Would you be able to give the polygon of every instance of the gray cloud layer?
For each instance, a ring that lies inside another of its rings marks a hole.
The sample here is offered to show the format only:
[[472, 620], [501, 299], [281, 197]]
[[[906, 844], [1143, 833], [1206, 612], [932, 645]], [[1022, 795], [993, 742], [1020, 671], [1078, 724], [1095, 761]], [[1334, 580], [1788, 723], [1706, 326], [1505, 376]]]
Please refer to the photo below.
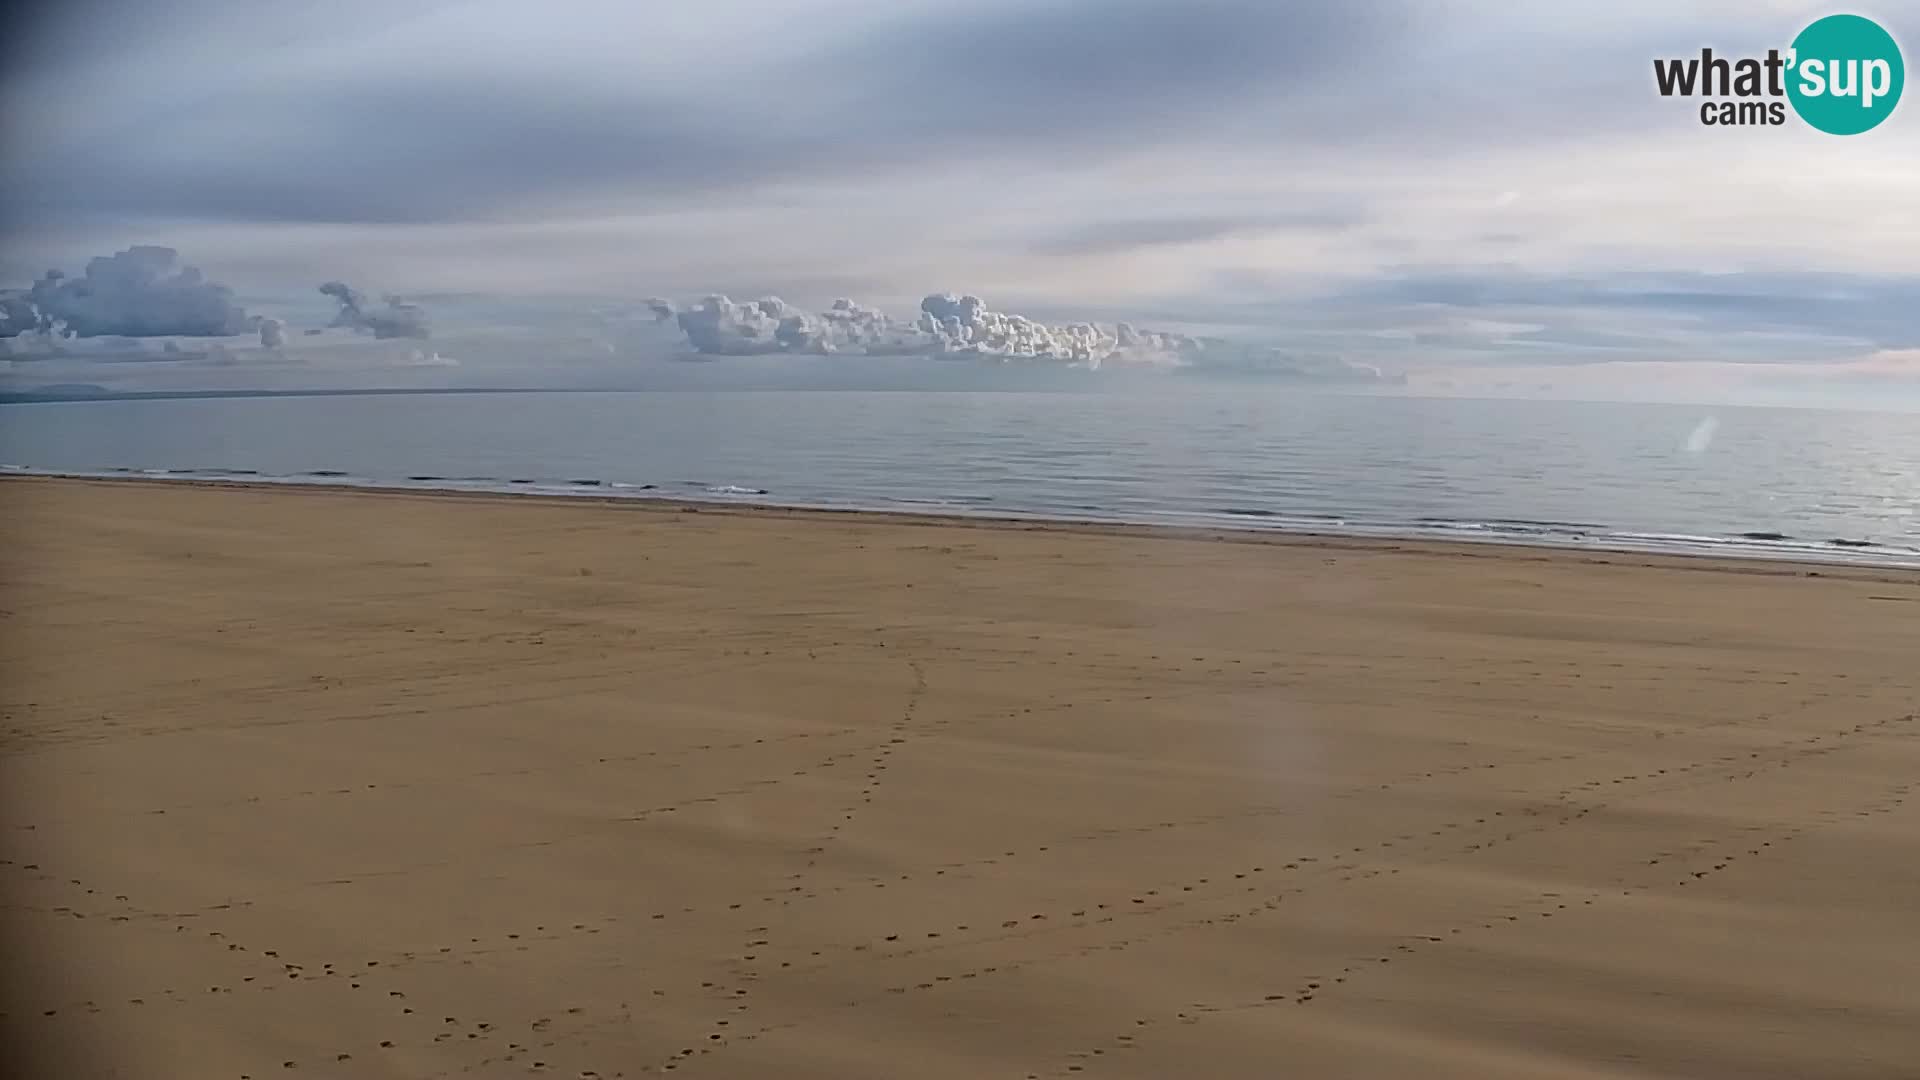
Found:
[[[1627, 273], [1551, 275], [1486, 271], [1455, 270], [1398, 274], [1347, 287], [1333, 304], [1376, 319], [1381, 311], [1447, 309], [1485, 313], [1515, 319], [1564, 323], [1564, 313], [1581, 312], [1625, 331], [1655, 325], [1667, 331], [1722, 338], [1736, 334], [1850, 341], [1880, 350], [1920, 347], [1920, 277], [1813, 273]], [[1600, 333], [1600, 343], [1647, 347], [1659, 343], [1630, 333]], [[1556, 344], [1549, 330], [1532, 333], [1537, 346]]]
[[[724, 80], [692, 63], [673, 82], [594, 79], [597, 64], [540, 72], [400, 65], [381, 57], [343, 77], [288, 67], [231, 94], [197, 71], [186, 89], [149, 88], [103, 104], [114, 123], [89, 137], [37, 137], [1, 157], [17, 215], [153, 216], [230, 221], [409, 223], [479, 220], [528, 204], [616, 187], [629, 194], [683, 194], [804, 177], [861, 175], [969, 158], [1064, 162], [1156, 145], [1172, 156], [1197, 143], [1235, 139], [1293, 147], [1374, 141], [1434, 147], [1465, 137], [1497, 144], [1566, 133], [1565, 103], [1521, 94], [1489, 113], [1483, 87], [1524, 80], [1551, 60], [1489, 42], [1430, 61], [1419, 47], [1425, 33], [1446, 27], [1435, 8], [1408, 0], [1362, 0], [1336, 5], [1300, 0], [1055, 0], [904, 11], [791, 37], [792, 47]], [[1614, 43], [1599, 33], [1583, 44], [1591, 62], [1560, 69], [1561, 96], [1606, 101], [1606, 108], [1581, 113], [1580, 128], [1633, 122], [1646, 42]], [[1620, 56], [1619, 86], [1569, 83]], [[73, 5], [109, 21], [118, 8], [108, 0]]]
[[837, 69], [855, 73], [852, 92], [864, 105], [885, 107], [898, 133], [916, 125], [927, 138], [985, 144], [1007, 140], [1137, 140], [1187, 128], [1198, 121], [1244, 114], [1249, 106], [1275, 96], [1306, 97], [1313, 86], [1346, 83], [1367, 60], [1400, 52], [1420, 9], [1412, 0], [1355, 0], [1337, 5], [1296, 0], [1189, 0], [1180, 4], [1141, 0], [1073, 0], [1069, 2], [956, 6], [892, 21], [849, 38], [822, 58]]
[[1029, 248], [1037, 254], [1074, 256], [1107, 254], [1161, 246], [1176, 246], [1247, 235], [1288, 230], [1338, 232], [1366, 223], [1370, 216], [1356, 205], [1332, 205], [1297, 211], [1137, 218], [1089, 222], [1060, 227], [1041, 236]]

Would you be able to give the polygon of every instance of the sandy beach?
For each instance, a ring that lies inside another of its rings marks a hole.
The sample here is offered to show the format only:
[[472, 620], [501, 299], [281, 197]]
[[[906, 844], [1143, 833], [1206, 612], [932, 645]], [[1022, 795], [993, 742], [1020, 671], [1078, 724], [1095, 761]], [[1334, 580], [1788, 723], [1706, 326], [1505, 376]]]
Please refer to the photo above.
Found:
[[36, 1076], [141, 1078], [394, 1077], [1032, 1078], [1894, 1078], [1920, 1074], [1920, 573], [1498, 548], [1228, 537], [578, 501], [27, 479], [0, 482], [0, 757], [5, 793], [6, 1039]]

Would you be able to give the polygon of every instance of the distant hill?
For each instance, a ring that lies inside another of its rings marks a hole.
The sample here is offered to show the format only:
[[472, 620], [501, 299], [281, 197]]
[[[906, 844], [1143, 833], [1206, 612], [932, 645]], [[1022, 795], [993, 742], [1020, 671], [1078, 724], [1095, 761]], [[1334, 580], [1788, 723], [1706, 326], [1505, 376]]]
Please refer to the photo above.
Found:
[[55, 384], [28, 390], [0, 391], [0, 404], [100, 400], [220, 399], [245, 398], [367, 396], [547, 392], [537, 388], [488, 387], [438, 388], [291, 389], [285, 390], [250, 389], [155, 391], [136, 391], [114, 390], [90, 384]]

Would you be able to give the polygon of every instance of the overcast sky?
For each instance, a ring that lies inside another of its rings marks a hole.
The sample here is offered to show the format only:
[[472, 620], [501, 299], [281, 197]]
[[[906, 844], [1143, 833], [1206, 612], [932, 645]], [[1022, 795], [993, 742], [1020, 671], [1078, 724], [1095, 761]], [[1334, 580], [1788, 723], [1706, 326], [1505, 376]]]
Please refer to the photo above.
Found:
[[[977, 292], [1002, 311], [1215, 327], [1418, 365], [1424, 357], [1534, 365], [1636, 359], [1920, 366], [1920, 102], [1908, 102], [1875, 132], [1843, 139], [1804, 128], [1705, 129], [1693, 104], [1656, 96], [1653, 57], [1780, 48], [1829, 4], [1751, 0], [1618, 0], [1590, 5], [1459, 0], [1184, 0], [971, 0], [541, 0], [68, 0], [7, 31], [0, 172], [5, 284], [137, 243], [166, 244], [246, 297], [342, 278], [376, 291], [497, 293], [513, 299], [777, 294], [810, 305], [842, 295], [908, 311], [928, 291]], [[1861, 7], [1905, 42], [1920, 41], [1920, 1], [1884, 0]]]

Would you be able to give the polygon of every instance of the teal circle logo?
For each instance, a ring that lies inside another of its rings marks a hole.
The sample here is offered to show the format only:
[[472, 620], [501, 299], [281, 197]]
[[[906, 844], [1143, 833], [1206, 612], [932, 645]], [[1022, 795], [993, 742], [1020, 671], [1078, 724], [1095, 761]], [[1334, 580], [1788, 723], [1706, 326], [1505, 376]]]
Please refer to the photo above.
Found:
[[1894, 111], [1904, 87], [1904, 66], [1900, 50], [1891, 35], [1875, 21], [1856, 15], [1840, 14], [1823, 17], [1804, 28], [1791, 44], [1787, 94], [1794, 109], [1805, 122], [1823, 132], [1839, 135], [1859, 134], [1877, 126]]

